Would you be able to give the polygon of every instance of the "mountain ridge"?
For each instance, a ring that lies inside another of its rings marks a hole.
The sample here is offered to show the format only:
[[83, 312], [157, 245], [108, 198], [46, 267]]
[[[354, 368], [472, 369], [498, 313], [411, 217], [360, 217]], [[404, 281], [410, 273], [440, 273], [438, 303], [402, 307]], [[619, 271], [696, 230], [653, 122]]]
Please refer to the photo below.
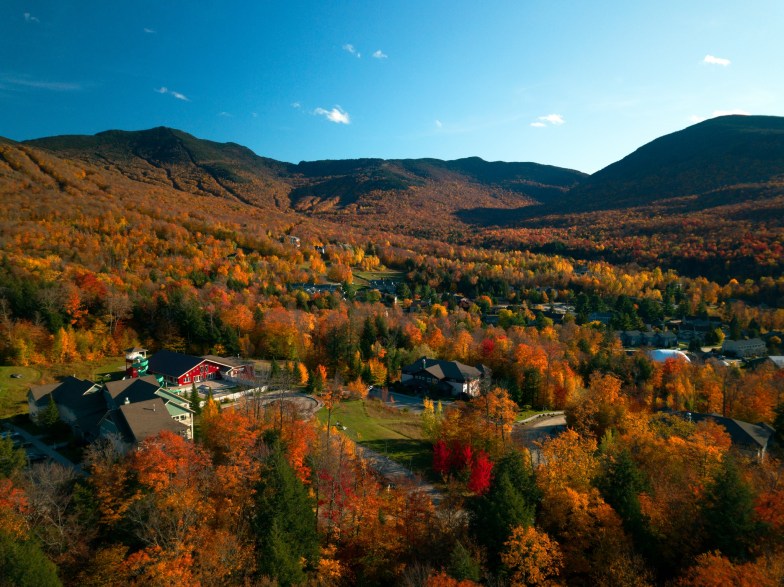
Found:
[[784, 119], [773, 117], [732, 117], [708, 121], [659, 138], [591, 177], [576, 171], [532, 163], [487, 162], [474, 157], [448, 161], [433, 159], [364, 159], [287, 163], [264, 158], [235, 143], [214, 143], [164, 126], [144, 131], [109, 131], [90, 136], [67, 136], [24, 142], [0, 140], [0, 177], [8, 194], [18, 189], [35, 199], [36, 190], [59, 190], [62, 199], [90, 197], [107, 198], [123, 190], [151, 209], [158, 205], [157, 199], [190, 201], [184, 217], [219, 206], [262, 220], [265, 225], [277, 224], [270, 233], [308, 230], [376, 238], [420, 239], [444, 243], [562, 253], [583, 259], [598, 259], [674, 268], [689, 274], [711, 274], [718, 278], [771, 275], [784, 265], [781, 249], [784, 233]]
[[[168, 182], [176, 189], [202, 191], [261, 205], [289, 206], [304, 211], [350, 206], [373, 192], [398, 192], [440, 181], [449, 180], [503, 190], [520, 196], [519, 205], [556, 198], [587, 176], [583, 172], [535, 163], [490, 162], [474, 157], [446, 161], [432, 158], [410, 159], [388, 159], [374, 158], [304, 161], [294, 164], [263, 157], [236, 143], [221, 143], [197, 138], [183, 131], [166, 127], [157, 127], [140, 131], [105, 131], [92, 135], [65, 135], [29, 140], [22, 143], [95, 164], [108, 164], [137, 181]], [[146, 166], [167, 172], [164, 177]]]

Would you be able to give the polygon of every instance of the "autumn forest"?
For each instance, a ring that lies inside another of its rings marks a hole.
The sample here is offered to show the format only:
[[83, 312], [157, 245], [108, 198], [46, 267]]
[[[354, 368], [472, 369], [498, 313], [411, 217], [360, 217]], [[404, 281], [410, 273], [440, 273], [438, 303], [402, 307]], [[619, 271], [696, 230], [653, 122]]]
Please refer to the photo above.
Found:
[[[784, 123], [779, 117], [716, 118], [651, 143], [594, 175], [542, 165], [423, 159], [283, 163], [257, 156], [239, 145], [212, 143], [169, 128], [0, 143], [0, 397], [3, 423], [40, 433], [28, 417], [27, 386], [11, 397], [10, 374], [35, 370], [33, 385], [54, 383], [80, 364], [97, 384], [98, 364], [121, 363], [128, 348], [255, 361], [258, 389], [295, 392], [319, 402], [315, 418], [282, 401], [263, 403], [256, 393], [229, 404], [187, 387], [196, 422], [193, 441], [165, 430], [134, 445], [109, 437], [82, 444], [64, 434], [75, 468], [52, 462], [32, 463], [7, 435], [0, 442], [0, 568], [9, 585], [399, 585], [436, 587], [482, 585], [780, 585], [784, 579], [784, 485], [781, 460], [784, 425], [784, 368], [773, 360], [784, 353]], [[381, 450], [358, 424], [337, 425], [354, 405], [379, 422], [406, 417], [404, 431], [414, 456], [390, 459], [410, 473], [392, 481], [366, 451]], [[424, 357], [483, 368], [480, 392], [454, 397], [433, 386], [412, 391], [403, 370]], [[740, 445], [725, 420], [769, 431], [770, 441], [761, 451]], [[733, 355], [727, 344], [760, 340], [766, 350], [753, 356]], [[538, 436], [527, 419], [549, 413], [563, 423]], [[662, 346], [679, 352], [662, 361], [650, 350]], [[629, 342], [642, 332], [667, 345]], [[410, 397], [416, 410], [394, 405], [398, 396]]]

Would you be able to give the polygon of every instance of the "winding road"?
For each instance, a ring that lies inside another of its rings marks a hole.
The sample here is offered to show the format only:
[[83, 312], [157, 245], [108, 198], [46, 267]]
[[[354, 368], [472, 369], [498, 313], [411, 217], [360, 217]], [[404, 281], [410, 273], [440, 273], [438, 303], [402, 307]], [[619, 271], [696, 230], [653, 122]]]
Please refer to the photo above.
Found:
[[512, 435], [513, 440], [518, 444], [524, 446], [529, 449], [532, 461], [534, 465], [538, 465], [541, 455], [538, 444], [549, 438], [559, 434], [566, 428], [566, 422], [564, 412], [554, 412], [550, 414], [537, 416], [515, 424], [513, 428]]

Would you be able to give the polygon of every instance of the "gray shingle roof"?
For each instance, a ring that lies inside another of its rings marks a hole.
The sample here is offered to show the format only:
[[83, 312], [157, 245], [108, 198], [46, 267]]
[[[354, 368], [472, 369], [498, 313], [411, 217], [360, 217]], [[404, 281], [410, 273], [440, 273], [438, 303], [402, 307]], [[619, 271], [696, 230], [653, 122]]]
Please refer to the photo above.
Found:
[[31, 387], [31, 392], [36, 402], [42, 408], [48, 403], [50, 394], [59, 408], [67, 408], [77, 420], [73, 425], [80, 433], [89, 437], [97, 435], [99, 422], [106, 411], [106, 407], [103, 396], [98, 390], [98, 386], [91, 381], [68, 376], [60, 383]]
[[424, 371], [440, 380], [447, 379], [459, 382], [466, 382], [470, 380], [477, 379], [482, 376], [482, 372], [478, 369], [474, 367], [466, 365], [457, 361], [446, 361], [422, 357], [410, 365], [403, 368], [402, 371], [408, 374], [414, 374]]
[[118, 405], [125, 403], [126, 397], [131, 403], [148, 400], [156, 397], [155, 393], [160, 387], [154, 375], [148, 375], [141, 378], [127, 379], [116, 381], [108, 382], [104, 385], [109, 395], [115, 402]]
[[177, 434], [183, 434], [188, 430], [188, 426], [172, 419], [162, 399], [156, 397], [155, 399], [128, 404], [121, 405], [116, 413], [120, 415], [114, 420], [129, 442], [139, 442], [164, 430], [168, 430]]
[[696, 423], [710, 420], [724, 427], [730, 437], [733, 444], [737, 446], [748, 447], [759, 449], [766, 449], [773, 432], [770, 426], [755, 424], [711, 414], [707, 414], [692, 412], [676, 412], [680, 415], [687, 418]]

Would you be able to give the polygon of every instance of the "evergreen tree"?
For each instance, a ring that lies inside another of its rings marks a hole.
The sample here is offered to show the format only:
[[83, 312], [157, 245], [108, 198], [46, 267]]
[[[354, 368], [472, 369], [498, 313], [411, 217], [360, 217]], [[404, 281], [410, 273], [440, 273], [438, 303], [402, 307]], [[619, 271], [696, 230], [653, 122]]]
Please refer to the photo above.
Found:
[[0, 478], [6, 477], [10, 477], [16, 472], [21, 470], [26, 465], [27, 461], [24, 450], [15, 448], [12, 439], [9, 437], [0, 439]]
[[[632, 538], [640, 553], [655, 562], [656, 557], [654, 540], [650, 531], [649, 520], [642, 511], [638, 495], [647, 488], [646, 480], [632, 458], [629, 450], [625, 448], [616, 454], [604, 454], [603, 459], [603, 471], [596, 484], [606, 502], [611, 505], [622, 520], [624, 528]], [[607, 444], [603, 441], [603, 452]]]
[[39, 412], [37, 419], [39, 426], [46, 428], [52, 428], [59, 420], [59, 411], [55, 402], [52, 394], [49, 395], [48, 406]]
[[372, 356], [372, 345], [377, 341], [378, 331], [375, 323], [369, 315], [364, 322], [362, 332], [361, 332], [359, 344], [363, 359], [366, 360]]
[[306, 571], [316, 565], [318, 557], [318, 537], [313, 503], [304, 485], [299, 481], [285, 458], [281, 444], [277, 438], [272, 438], [271, 452], [266, 460], [262, 477], [256, 488], [256, 513], [252, 524], [257, 536], [258, 569], [261, 575], [276, 579], [283, 586], [303, 583], [306, 578]]
[[281, 369], [276, 359], [272, 358], [271, 365], [270, 376], [271, 380], [276, 381], [279, 377], [281, 373]]
[[54, 564], [48, 560], [38, 545], [30, 540], [17, 540], [4, 531], [0, 531], [0, 585], [20, 587], [39, 587], [60, 586], [61, 583], [57, 576], [57, 570]]
[[489, 565], [496, 569], [500, 563], [499, 555], [513, 528], [520, 526], [527, 527], [533, 525], [536, 507], [540, 497], [533, 475], [526, 463], [523, 454], [518, 451], [510, 451], [496, 464], [490, 488], [486, 494], [473, 500], [469, 505], [472, 515], [472, 530], [479, 543], [487, 548]]
[[718, 549], [726, 556], [734, 560], [745, 560], [749, 557], [752, 547], [757, 544], [764, 529], [754, 510], [754, 495], [747, 482], [742, 478], [737, 465], [732, 457], [727, 456], [712, 483], [708, 488], [702, 514], [707, 550]]
[[736, 315], [733, 314], [730, 321], [729, 326], [729, 338], [732, 340], [740, 340], [742, 337], [742, 329], [739, 321]]
[[458, 541], [452, 551], [450, 557], [448, 569], [449, 576], [461, 581], [466, 579], [471, 581], [478, 582], [481, 578], [481, 569], [479, 563], [473, 558], [468, 550]]
[[195, 383], [192, 383], [192, 387], [189, 400], [191, 409], [193, 410], [195, 414], [201, 414], [201, 400], [196, 387]]

